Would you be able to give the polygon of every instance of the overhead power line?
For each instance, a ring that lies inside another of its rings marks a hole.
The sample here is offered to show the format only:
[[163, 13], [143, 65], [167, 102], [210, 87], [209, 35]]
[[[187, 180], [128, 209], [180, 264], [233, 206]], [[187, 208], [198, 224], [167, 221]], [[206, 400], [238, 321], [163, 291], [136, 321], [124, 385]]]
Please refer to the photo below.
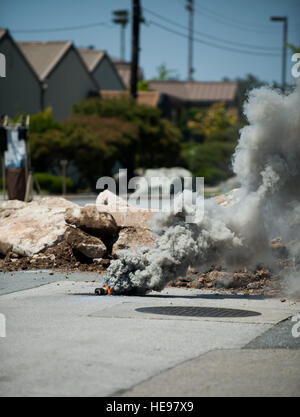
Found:
[[231, 17], [226, 16], [219, 13], [196, 1], [196, 8], [199, 13], [201, 13], [204, 9], [204, 12], [211, 14], [223, 20], [228, 23], [229, 22], [236, 24], [243, 27], [245, 26], [250, 29], [253, 28], [252, 30], [259, 30], [271, 32], [274, 32], [274, 28], [266, 25], [262, 25], [246, 21], [234, 19]]
[[50, 28], [32, 29], [11, 29], [11, 32], [16, 33], [34, 33], [51, 32], [55, 32], [73, 30], [77, 30], [86, 29], [99, 26], [105, 26], [111, 28], [112, 26], [113, 25], [106, 23], [108, 22], [95, 22], [97, 23], [92, 23], [84, 25], [71, 26], [65, 27]]
[[[274, 28], [263, 25], [259, 25], [252, 23], [246, 21], [233, 19], [216, 12], [199, 3], [195, 6], [195, 13], [202, 16], [206, 17], [219, 23], [231, 28], [240, 30], [241, 31], [245, 31], [253, 33], [253, 32], [258, 33], [273, 34], [275, 33]], [[184, 0], [176, 0], [183, 5]], [[296, 28], [293, 30], [296, 31]]]
[[[203, 32], [198, 31], [194, 29], [194, 33], [199, 34], [197, 35], [203, 36], [209, 39], [215, 40], [219, 42], [229, 44], [235, 46], [252, 49], [259, 50], [264, 50], [268, 52], [272, 52], [280, 51], [280, 48], [276, 47], [268, 46], [264, 46], [251, 44], [232, 41], [223, 38], [223, 39], [217, 37]], [[143, 9], [148, 13], [156, 17], [177, 27], [184, 28], [182, 29], [188, 30], [188, 27], [185, 26], [180, 23], [154, 12], [144, 7]]]
[[[276, 57], [280, 56], [280, 54], [264, 52], [258, 52], [241, 50], [224, 46], [220, 45], [210, 42], [196, 38], [194, 38], [194, 42], [202, 44], [209, 46], [226, 51], [229, 51], [242, 54], [258, 56], [267, 57]], [[150, 20], [150, 23], [164, 30], [182, 37], [184, 38], [188, 38], [188, 35], [185, 34], [173, 29], [167, 27], [159, 23], [152, 20]]]

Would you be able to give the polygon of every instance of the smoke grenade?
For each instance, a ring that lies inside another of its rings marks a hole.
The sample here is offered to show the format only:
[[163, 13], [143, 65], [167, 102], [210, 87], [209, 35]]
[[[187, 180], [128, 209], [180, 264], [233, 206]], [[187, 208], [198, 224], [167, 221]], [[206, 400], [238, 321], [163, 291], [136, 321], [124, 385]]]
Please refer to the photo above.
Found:
[[230, 205], [226, 207], [218, 204], [215, 198], [205, 199], [204, 217], [198, 222], [190, 224], [184, 221], [184, 216], [174, 210], [169, 213], [159, 213], [154, 217], [152, 228], [157, 235], [155, 248], [143, 248], [137, 253], [126, 251], [120, 252], [119, 259], [112, 261], [106, 277], [106, 284], [117, 294], [144, 294], [150, 290], [162, 290], [169, 281], [185, 275], [190, 265], [204, 271], [212, 265], [218, 265], [233, 271], [237, 268], [255, 268], [258, 264], [272, 268], [275, 264], [274, 255], [269, 244], [272, 239], [280, 237], [285, 245], [292, 265], [285, 277], [292, 292], [300, 289], [300, 122], [300, 87], [287, 96], [269, 88], [264, 87], [252, 91], [244, 108], [249, 124], [241, 130], [240, 138], [233, 157], [233, 169], [241, 186], [235, 193]]

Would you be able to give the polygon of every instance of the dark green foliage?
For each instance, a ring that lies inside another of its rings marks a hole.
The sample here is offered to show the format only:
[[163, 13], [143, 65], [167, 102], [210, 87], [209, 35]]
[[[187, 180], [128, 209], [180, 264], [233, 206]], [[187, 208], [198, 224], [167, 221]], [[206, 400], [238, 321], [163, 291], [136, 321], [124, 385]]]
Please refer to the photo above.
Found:
[[117, 159], [121, 159], [125, 161], [131, 159], [132, 149], [136, 146], [137, 138], [136, 128], [132, 125], [113, 118], [104, 119], [95, 115], [87, 116], [82, 116], [78, 115], [70, 118], [66, 121], [62, 123], [59, 130], [50, 129], [41, 134], [37, 133], [33, 133], [30, 140], [31, 146], [32, 162], [35, 170], [55, 172], [60, 171], [60, 160], [65, 159], [72, 163], [76, 167], [80, 174], [80, 179], [78, 185], [83, 187], [88, 185], [94, 190], [96, 180], [101, 176], [106, 175], [110, 175], [111, 169]]
[[52, 116], [52, 112], [51, 108], [49, 108], [44, 111], [30, 116], [30, 132], [41, 133], [42, 133], [50, 129], [58, 129], [58, 131], [61, 127], [59, 122], [54, 121], [54, 120]]
[[188, 169], [196, 176], [205, 178], [205, 184], [214, 185], [219, 182], [226, 179], [232, 175], [231, 164], [231, 159], [237, 142], [208, 141], [202, 144], [192, 142], [184, 144], [183, 151], [183, 155], [186, 161]]
[[96, 114], [102, 117], [112, 117], [117, 118], [123, 121], [130, 122], [138, 129], [138, 140], [135, 150], [135, 167], [152, 168], [164, 166], [169, 167], [183, 163], [180, 159], [180, 152], [181, 148], [180, 141], [181, 136], [179, 129], [175, 127], [167, 120], [162, 118], [159, 109], [140, 105], [130, 98], [114, 99], [109, 99], [101, 100], [97, 98], [85, 100], [78, 105], [73, 106], [74, 114], [83, 114], [87, 115]]
[[51, 112], [46, 112], [33, 116], [31, 124], [31, 134], [30, 139], [32, 163], [35, 171], [57, 173], [61, 172], [60, 160], [65, 159], [79, 172], [79, 178], [75, 184], [83, 188], [88, 186], [94, 190], [97, 179], [102, 176], [110, 176], [115, 162], [119, 161], [123, 167], [128, 169], [129, 178], [133, 173], [134, 169], [139, 167], [148, 168], [164, 166], [173, 166], [180, 163], [180, 131], [168, 121], [161, 118], [159, 109], [139, 105], [129, 98], [119, 99], [108, 99], [90, 98], [74, 106], [74, 114], [62, 123], [53, 122]]
[[[62, 187], [63, 181], [61, 176], [51, 175], [47, 173], [34, 173], [35, 176], [42, 191], [45, 191], [51, 194], [61, 194], [62, 192]], [[67, 191], [68, 193], [73, 192], [77, 189], [76, 188], [72, 182], [70, 178], [66, 177], [66, 185]]]

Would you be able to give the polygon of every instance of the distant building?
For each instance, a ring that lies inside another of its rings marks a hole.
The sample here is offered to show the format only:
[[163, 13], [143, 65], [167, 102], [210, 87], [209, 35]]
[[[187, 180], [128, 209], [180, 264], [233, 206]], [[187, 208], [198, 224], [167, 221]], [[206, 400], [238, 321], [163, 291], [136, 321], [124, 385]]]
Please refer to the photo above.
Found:
[[164, 101], [161, 107], [163, 115], [174, 121], [176, 121], [184, 109], [192, 107], [206, 107], [218, 102], [224, 102], [227, 108], [234, 107], [238, 108], [237, 87], [237, 82], [213, 82], [181, 81], [173, 80], [159, 81], [148, 81], [150, 89], [161, 93], [164, 97]]
[[[131, 88], [130, 87], [131, 77], [131, 63], [114, 58], [111, 59], [119, 75], [127, 89]], [[138, 81], [143, 80], [143, 72], [141, 68], [139, 66], [138, 71]]]
[[[218, 102], [224, 102], [227, 108], [233, 107], [237, 108], [238, 104], [237, 93], [237, 84], [234, 82], [185, 82], [169, 80], [167, 81], [148, 81], [149, 91], [138, 91], [138, 95], [137, 100], [138, 104], [154, 107], [160, 109], [162, 116], [167, 118], [174, 123], [177, 122], [183, 111], [191, 107], [207, 107]], [[101, 90], [100, 94], [102, 98], [116, 98], [129, 97], [129, 91], [123, 91]]]
[[[137, 100], [138, 104], [153, 107], [159, 108], [162, 98], [162, 94], [156, 91], [139, 91]], [[101, 89], [100, 94], [103, 99], [107, 98], [114, 99], [119, 99], [125, 97], [130, 97], [130, 95], [129, 91], [118, 91], [106, 90], [102, 90]]]
[[54, 42], [17, 42], [18, 46], [30, 64], [39, 80], [40, 84], [40, 110], [44, 109], [51, 106], [53, 110], [53, 117], [57, 120], [63, 120], [71, 113], [72, 105], [89, 96], [96, 93], [100, 88], [89, 72], [84, 62], [71, 42], [65, 41], [56, 41]]
[[86, 48], [77, 48], [78, 52], [85, 63], [89, 71], [95, 80], [98, 84], [101, 90], [125, 90], [126, 88], [114, 65], [105, 51], [98, 50]]
[[12, 117], [21, 112], [31, 113], [35, 113], [39, 111], [41, 107], [41, 81], [36, 73], [23, 54], [19, 47], [12, 38], [8, 30], [0, 29], [0, 53], [4, 54], [6, 61], [6, 75], [4, 78], [0, 78], [0, 114], [6, 114]]

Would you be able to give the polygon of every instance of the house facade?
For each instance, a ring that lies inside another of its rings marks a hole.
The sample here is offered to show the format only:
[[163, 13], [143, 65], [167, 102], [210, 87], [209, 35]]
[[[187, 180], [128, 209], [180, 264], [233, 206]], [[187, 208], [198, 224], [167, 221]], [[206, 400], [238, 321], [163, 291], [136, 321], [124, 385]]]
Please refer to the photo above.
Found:
[[23, 112], [30, 113], [37, 113], [41, 108], [41, 82], [35, 71], [27, 60], [18, 46], [14, 41], [8, 31], [4, 29], [0, 29], [0, 52], [5, 56], [6, 66], [6, 72], [5, 77], [0, 77], [0, 114], [6, 114], [11, 117]]
[[78, 51], [89, 71], [99, 86], [100, 90], [104, 90], [121, 91], [126, 90], [126, 86], [125, 86], [114, 65], [105, 51], [97, 50], [86, 48], [77, 48]]
[[53, 109], [53, 116], [55, 120], [65, 120], [72, 111], [72, 105], [89, 96], [96, 93], [100, 88], [89, 72], [84, 62], [71, 42], [61, 42], [18, 42], [17, 44], [23, 54], [34, 70], [40, 82], [40, 111], [50, 107]]

